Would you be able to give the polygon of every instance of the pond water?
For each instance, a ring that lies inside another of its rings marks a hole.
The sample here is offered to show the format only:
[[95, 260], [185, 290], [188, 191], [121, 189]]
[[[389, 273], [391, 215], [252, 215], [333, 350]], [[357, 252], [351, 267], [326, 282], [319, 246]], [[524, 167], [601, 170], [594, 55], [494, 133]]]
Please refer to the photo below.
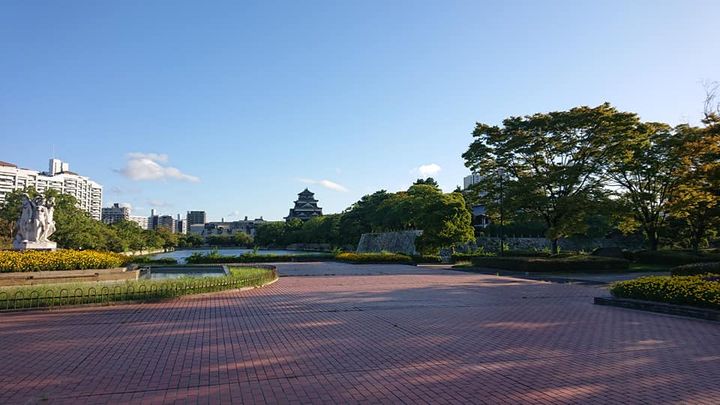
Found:
[[[180, 263], [185, 263], [185, 259], [195, 253], [202, 254], [212, 253], [213, 249], [189, 249], [187, 250], [179, 250], [152, 255], [151, 258], [171, 258], [175, 259]], [[263, 255], [299, 255], [316, 254], [319, 252], [281, 250], [259, 250], [256, 254]], [[219, 249], [218, 253], [223, 256], [235, 256], [253, 252], [253, 249], [232, 248], [227, 249]]]
[[151, 266], [149, 270], [141, 270], [140, 279], [174, 279], [182, 277], [220, 277], [226, 275], [224, 268], [221, 266], [198, 266], [176, 267], [161, 267]]

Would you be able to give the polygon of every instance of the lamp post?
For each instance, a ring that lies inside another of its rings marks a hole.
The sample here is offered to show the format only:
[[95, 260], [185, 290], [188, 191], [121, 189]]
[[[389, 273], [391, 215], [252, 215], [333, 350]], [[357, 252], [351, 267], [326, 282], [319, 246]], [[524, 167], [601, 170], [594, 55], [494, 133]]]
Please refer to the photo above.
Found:
[[499, 178], [499, 185], [500, 197], [499, 201], [500, 205], [500, 256], [504, 256], [504, 242], [505, 238], [504, 231], [504, 207], [503, 182], [504, 172], [503, 168], [498, 168], [497, 171]]

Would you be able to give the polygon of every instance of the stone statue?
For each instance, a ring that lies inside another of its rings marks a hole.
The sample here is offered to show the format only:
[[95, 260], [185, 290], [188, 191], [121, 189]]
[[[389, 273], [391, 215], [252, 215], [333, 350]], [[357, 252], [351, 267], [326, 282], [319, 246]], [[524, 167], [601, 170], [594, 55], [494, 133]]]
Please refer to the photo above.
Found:
[[27, 194], [23, 194], [22, 211], [17, 223], [17, 230], [13, 245], [16, 250], [26, 250], [30, 249], [39, 250], [55, 250], [57, 245], [48, 239], [54, 232], [56, 228], [53, 217], [54, 213], [54, 200], [51, 196], [47, 201], [43, 196], [38, 196], [33, 199]]

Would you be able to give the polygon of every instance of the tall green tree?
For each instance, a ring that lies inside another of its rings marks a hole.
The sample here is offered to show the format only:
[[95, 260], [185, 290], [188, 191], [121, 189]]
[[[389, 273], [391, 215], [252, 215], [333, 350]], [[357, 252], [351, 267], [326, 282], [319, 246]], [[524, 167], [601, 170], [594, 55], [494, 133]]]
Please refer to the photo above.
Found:
[[697, 251], [703, 245], [707, 244], [708, 239], [717, 236], [720, 225], [720, 129], [712, 114], [705, 119], [706, 127], [702, 128], [697, 128], [684, 125], [676, 129], [685, 133], [683, 146], [679, 149], [681, 163], [676, 175], [678, 179], [678, 185], [669, 202], [669, 214], [675, 219], [682, 221], [685, 225], [681, 234], [686, 235], [690, 247]]
[[636, 114], [621, 112], [607, 103], [593, 108], [584, 106], [567, 110], [505, 119], [501, 127], [478, 123], [473, 132], [474, 141], [463, 155], [466, 166], [473, 171], [484, 175], [483, 180], [475, 187], [485, 193], [477, 197], [496, 214], [501, 208], [509, 214], [520, 213], [542, 219], [546, 228], [545, 233], [550, 242], [554, 253], [558, 253], [558, 240], [577, 232], [588, 212], [603, 195], [603, 169], [612, 143], [637, 125], [638, 119]]
[[470, 242], [474, 236], [474, 230], [472, 226], [472, 216], [466, 206], [465, 201], [461, 193], [451, 193], [445, 194], [438, 188], [433, 185], [425, 184], [415, 184], [409, 188], [406, 194], [407, 198], [402, 202], [403, 211], [406, 218], [401, 222], [405, 222], [408, 229], [415, 229], [422, 230], [423, 234], [417, 239], [417, 249], [424, 253], [434, 254], [444, 247], [451, 247], [456, 244]]
[[612, 145], [606, 172], [612, 188], [616, 189], [631, 209], [632, 216], [625, 221], [622, 227], [627, 231], [639, 228], [645, 235], [650, 249], [655, 251], [659, 248], [661, 233], [668, 217], [673, 199], [677, 194], [678, 186], [684, 181], [681, 173], [683, 169], [683, 149], [688, 141], [690, 132], [683, 127], [673, 128], [666, 124], [658, 123], [643, 123], [634, 128], [617, 136]]

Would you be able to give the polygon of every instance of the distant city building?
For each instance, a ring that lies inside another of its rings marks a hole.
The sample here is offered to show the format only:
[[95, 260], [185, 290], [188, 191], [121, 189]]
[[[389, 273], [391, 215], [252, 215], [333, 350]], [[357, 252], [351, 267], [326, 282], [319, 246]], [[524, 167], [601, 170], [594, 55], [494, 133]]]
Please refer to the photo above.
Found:
[[306, 188], [305, 190], [298, 194], [298, 199], [294, 203], [294, 207], [290, 209], [289, 214], [285, 219], [287, 221], [294, 219], [298, 219], [306, 221], [314, 217], [322, 215], [322, 208], [317, 206], [318, 200], [314, 199], [314, 194]]
[[487, 214], [485, 206], [481, 205], [472, 205], [472, 223], [475, 228], [485, 229], [491, 222], [489, 217]]
[[202, 236], [204, 232], [205, 228], [205, 224], [194, 224], [188, 226], [188, 232], [189, 234], [200, 235]]
[[187, 232], [187, 219], [183, 220], [180, 218], [180, 214], [177, 214], [176, 224], [175, 229], [175, 233], [182, 234], [186, 234]]
[[125, 220], [129, 220], [131, 213], [130, 208], [126, 206], [122, 206], [118, 203], [114, 203], [111, 207], [102, 208], [102, 214], [101, 218], [103, 223], [107, 224], [111, 224]]
[[91, 217], [99, 221], [102, 217], [102, 198], [103, 190], [102, 186], [86, 177], [73, 172], [69, 171], [69, 164], [58, 159], [49, 159], [49, 172], [39, 172], [34, 170], [19, 168], [14, 164], [0, 161], [0, 204], [4, 203], [6, 195], [11, 191], [31, 187], [42, 193], [49, 189], [56, 190], [61, 193], [71, 195], [76, 198], [79, 208], [89, 213]]
[[255, 236], [257, 227], [268, 222], [263, 219], [262, 217], [251, 220], [246, 216], [244, 220], [228, 222], [221, 221], [219, 222], [209, 222], [205, 224], [194, 224], [189, 226], [188, 232], [192, 234], [199, 235], [203, 237], [212, 236], [231, 236], [241, 232], [253, 237]]
[[472, 185], [478, 184], [482, 179], [481, 175], [477, 173], [472, 174], [464, 177], [463, 182], [464, 185], [463, 188], [465, 190], [469, 189]]
[[[484, 205], [476, 204], [471, 207], [472, 211], [472, 223], [475, 228], [483, 229], [487, 227], [491, 222]], [[465, 176], [463, 180], [464, 190], [469, 190], [474, 185], [478, 184], [483, 180], [483, 176], [477, 173], [472, 173], [471, 175]], [[487, 193], [483, 191], [478, 191], [477, 195], [482, 197], [487, 195]]]
[[132, 215], [127, 219], [130, 221], [137, 223], [142, 229], [147, 230], [148, 228], [148, 219], [150, 218], [143, 216], [132, 216]]
[[175, 233], [177, 228], [176, 221], [172, 216], [168, 215], [161, 215], [163, 216], [158, 216], [157, 225], [154, 229], [156, 230], [162, 228], [166, 229], [172, 233]]
[[149, 217], [148, 218], [148, 222], [147, 229], [150, 230], [155, 230], [158, 228], [159, 224], [159, 215], [157, 215], [155, 209], [151, 209], [151, 213]]
[[202, 224], [204, 225], [207, 221], [206, 212], [204, 211], [187, 211], [186, 218], [188, 228], [193, 225]]

